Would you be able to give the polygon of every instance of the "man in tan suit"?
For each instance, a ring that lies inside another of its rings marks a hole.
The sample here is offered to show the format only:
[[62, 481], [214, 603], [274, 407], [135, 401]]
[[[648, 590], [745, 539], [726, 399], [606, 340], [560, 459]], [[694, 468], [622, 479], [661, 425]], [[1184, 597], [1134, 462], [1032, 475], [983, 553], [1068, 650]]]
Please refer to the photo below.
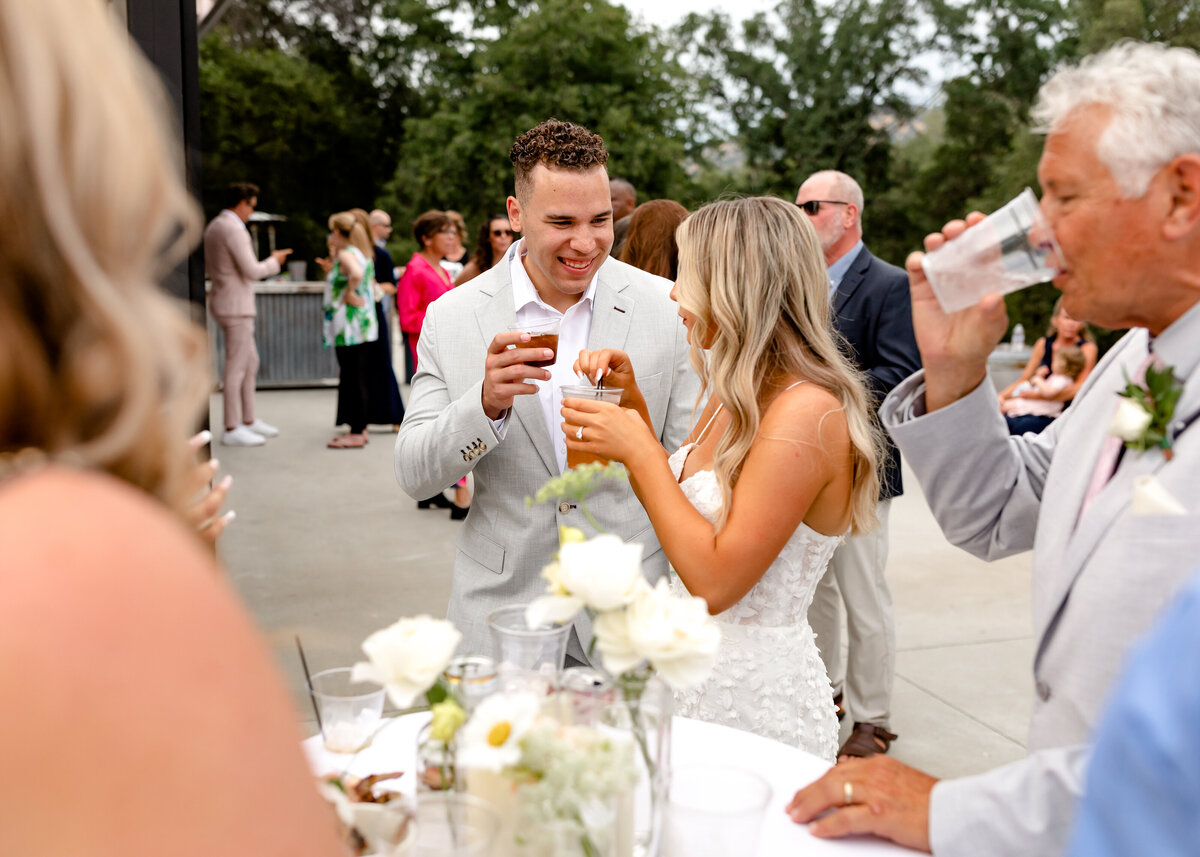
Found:
[[246, 224], [257, 205], [258, 186], [248, 183], [232, 183], [229, 188], [224, 208], [210, 223], [204, 232], [204, 247], [207, 270], [212, 282], [209, 307], [214, 318], [223, 330], [226, 355], [223, 383], [224, 416], [225, 430], [221, 443], [233, 446], [258, 446], [264, 444], [266, 438], [278, 435], [278, 429], [255, 417], [254, 398], [259, 359], [254, 337], [255, 305], [253, 282], [279, 273], [283, 262], [292, 251], [288, 249], [275, 250], [266, 260], [257, 261]]

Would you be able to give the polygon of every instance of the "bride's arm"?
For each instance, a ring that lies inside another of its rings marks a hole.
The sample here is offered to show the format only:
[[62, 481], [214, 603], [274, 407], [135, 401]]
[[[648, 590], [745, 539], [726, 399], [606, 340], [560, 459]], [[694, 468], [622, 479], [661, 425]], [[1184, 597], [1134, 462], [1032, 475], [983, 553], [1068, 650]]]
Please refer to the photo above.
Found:
[[[705, 598], [713, 615], [731, 607], [754, 586], [816, 503], [847, 511], [841, 518], [848, 521], [849, 471], [850, 465], [848, 431], [839, 403], [828, 393], [808, 383], [780, 396], [768, 409], [733, 492], [732, 505], [726, 525], [714, 538], [714, 527], [691, 505], [673, 476], [660, 446], [656, 453], [648, 441], [655, 441], [642, 426], [615, 407], [583, 402], [578, 409], [563, 407], [567, 425], [584, 425], [585, 442], [577, 442], [568, 431], [568, 445], [623, 461], [629, 470], [634, 491], [646, 509], [666, 555], [690, 593]], [[833, 482], [838, 490], [827, 497], [823, 495]]]

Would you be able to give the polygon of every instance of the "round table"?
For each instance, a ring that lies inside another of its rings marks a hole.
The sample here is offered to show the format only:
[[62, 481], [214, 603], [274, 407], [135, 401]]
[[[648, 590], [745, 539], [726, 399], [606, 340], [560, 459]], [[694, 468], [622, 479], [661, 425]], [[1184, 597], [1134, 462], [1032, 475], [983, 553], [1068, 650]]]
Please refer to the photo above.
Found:
[[[753, 770], [770, 782], [773, 792], [762, 828], [757, 855], [761, 857], [782, 857], [861, 854], [868, 855], [886, 855], [913, 854], [908, 849], [870, 837], [862, 837], [839, 840], [823, 840], [812, 837], [805, 826], [793, 823], [783, 812], [796, 790], [817, 778], [829, 768], [829, 764], [806, 752], [750, 733], [722, 726], [675, 716], [672, 725], [672, 766], [678, 767], [691, 763], [729, 764]], [[379, 732], [370, 746], [354, 756], [331, 753], [324, 749], [320, 734], [303, 741], [303, 747], [314, 773], [346, 772], [361, 776], [388, 771], [405, 771], [406, 775], [394, 781], [392, 786], [410, 796], [416, 788], [414, 778], [416, 734], [431, 716], [426, 712], [396, 718]]]

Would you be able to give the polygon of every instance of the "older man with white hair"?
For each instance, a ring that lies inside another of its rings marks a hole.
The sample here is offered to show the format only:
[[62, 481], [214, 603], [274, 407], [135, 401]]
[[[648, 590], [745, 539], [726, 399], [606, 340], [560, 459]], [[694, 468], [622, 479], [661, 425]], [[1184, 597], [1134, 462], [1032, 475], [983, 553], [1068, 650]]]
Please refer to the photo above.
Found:
[[[1047, 136], [1038, 172], [1044, 195], [1041, 205], [1062, 250], [1061, 269], [1054, 281], [1071, 316], [1111, 328], [1132, 329], [1100, 362], [1069, 410], [1040, 436], [1008, 437], [987, 374], [987, 358], [1007, 328], [1004, 303], [996, 294], [959, 313], [943, 313], [922, 273], [920, 252], [908, 257], [914, 326], [925, 369], [901, 383], [885, 401], [880, 416], [914, 469], [948, 539], [986, 559], [1034, 549], [1035, 698], [1025, 759], [978, 776], [942, 782], [885, 757], [845, 762], [796, 795], [788, 811], [820, 837], [870, 832], [941, 855], [1056, 855], [1062, 853], [1090, 754], [1089, 743], [1096, 717], [1129, 646], [1189, 577], [1200, 551], [1200, 431], [1192, 428], [1200, 410], [1200, 56], [1188, 49], [1124, 43], [1055, 75], [1041, 90], [1033, 115]], [[1130, 379], [1154, 398], [1143, 412], [1153, 421], [1147, 429], [1109, 428], [1118, 409], [1127, 410]], [[983, 219], [977, 212], [926, 238], [925, 250], [934, 251]]]

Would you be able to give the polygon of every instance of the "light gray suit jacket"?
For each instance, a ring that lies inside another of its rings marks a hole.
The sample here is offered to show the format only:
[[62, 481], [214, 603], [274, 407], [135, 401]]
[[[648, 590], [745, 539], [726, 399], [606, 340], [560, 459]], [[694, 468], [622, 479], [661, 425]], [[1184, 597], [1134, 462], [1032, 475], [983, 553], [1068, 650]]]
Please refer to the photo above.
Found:
[[[1156, 615], [1200, 562], [1200, 428], [1187, 429], [1176, 441], [1174, 458], [1168, 462], [1160, 450], [1126, 452], [1115, 475], [1081, 517], [1082, 502], [1125, 379], [1134, 376], [1147, 353], [1148, 332], [1138, 329], [1125, 336], [1103, 359], [1069, 409], [1042, 434], [1010, 439], [990, 381], [947, 408], [925, 416], [922, 372], [902, 382], [885, 401], [880, 417], [916, 473], [947, 539], [975, 555], [989, 560], [1033, 548], [1033, 618], [1038, 645], [1034, 662], [1035, 697], [1026, 759], [978, 776], [940, 782], [933, 791], [929, 824], [934, 855], [1057, 855], [1062, 853], [1090, 751], [1088, 743], [1100, 710], [1130, 644], [1150, 627]], [[1154, 349], [1187, 382], [1175, 415], [1183, 420], [1200, 413], [1200, 304], [1161, 335]], [[1133, 515], [1129, 509], [1136, 477], [1152, 474], [1187, 511], [1187, 515]]]
[[[443, 490], [468, 473], [474, 472], [475, 494], [457, 546], [448, 616], [463, 634], [462, 651], [488, 654], [493, 650], [485, 616], [496, 607], [529, 602], [546, 590], [539, 571], [551, 560], [558, 544], [558, 525], [571, 525], [591, 533], [582, 512], [572, 504], [526, 506], [525, 499], [560, 471], [539, 400], [536, 395], [518, 395], [500, 435], [482, 409], [481, 392], [487, 348], [494, 336], [516, 320], [508, 262], [504, 260], [477, 278], [443, 295], [428, 308], [418, 347], [418, 367], [405, 417], [396, 441], [394, 462], [397, 480], [408, 494], [422, 499]], [[622, 349], [629, 354], [656, 432], [666, 447], [674, 450], [687, 435], [699, 383], [687, 360], [686, 332], [669, 297], [670, 282], [609, 258], [599, 270], [587, 347]], [[644, 510], [625, 481], [607, 480], [588, 500], [588, 509], [605, 530], [644, 545], [643, 568], [651, 582], [666, 572], [667, 563]], [[581, 614], [568, 651], [581, 660], [591, 637], [590, 623]]]

